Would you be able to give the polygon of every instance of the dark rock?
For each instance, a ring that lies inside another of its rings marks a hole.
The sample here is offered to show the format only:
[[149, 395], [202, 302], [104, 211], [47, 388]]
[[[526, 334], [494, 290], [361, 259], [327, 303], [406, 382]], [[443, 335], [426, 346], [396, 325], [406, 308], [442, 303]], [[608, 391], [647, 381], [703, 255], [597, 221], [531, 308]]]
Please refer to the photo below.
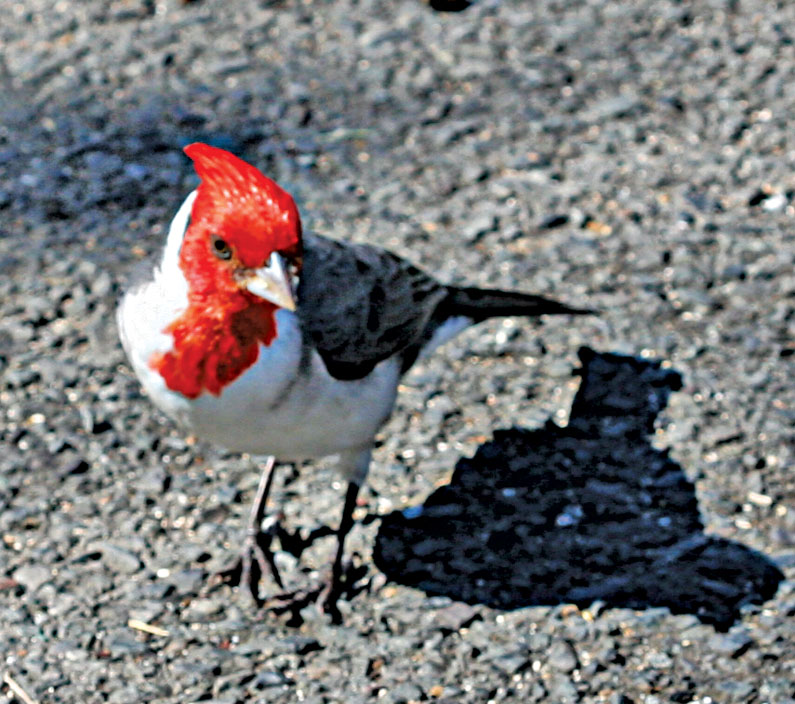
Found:
[[569, 220], [569, 216], [565, 214], [554, 214], [546, 217], [542, 220], [540, 227], [543, 229], [552, 229], [566, 225]]
[[32, 564], [34, 565], [27, 565], [17, 568], [12, 574], [13, 580], [24, 587], [28, 592], [35, 592], [45, 583], [51, 579], [52, 573], [49, 567], [42, 565]]
[[568, 674], [578, 667], [577, 655], [571, 645], [562, 641], [555, 641], [551, 646], [547, 652], [547, 663], [554, 669]]
[[724, 634], [717, 634], [709, 640], [709, 646], [712, 650], [735, 658], [739, 657], [747, 651], [753, 644], [753, 640], [748, 634], [740, 632], [733, 632]]
[[132, 574], [136, 572], [140, 569], [142, 563], [139, 557], [130, 551], [105, 541], [101, 541], [94, 546], [94, 549], [101, 551], [103, 562], [110, 570], [123, 574]]
[[467, 627], [477, 619], [481, 618], [479, 610], [467, 604], [456, 602], [436, 613], [434, 617], [434, 621], [437, 626], [446, 631], [454, 632]]

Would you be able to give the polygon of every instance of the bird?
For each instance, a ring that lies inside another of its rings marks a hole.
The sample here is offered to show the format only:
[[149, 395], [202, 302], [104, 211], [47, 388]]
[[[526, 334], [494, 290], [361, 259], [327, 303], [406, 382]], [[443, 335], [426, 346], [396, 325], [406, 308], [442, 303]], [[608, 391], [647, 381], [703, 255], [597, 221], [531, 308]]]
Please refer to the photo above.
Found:
[[344, 543], [352, 527], [358, 492], [367, 477], [376, 436], [393, 409], [400, 380], [416, 361], [470, 326], [496, 316], [584, 315], [594, 312], [529, 293], [446, 285], [393, 252], [366, 243], [351, 243], [304, 231], [294, 198], [260, 170], [226, 150], [198, 142], [185, 147], [200, 183], [185, 199], [172, 220], [161, 257], [144, 280], [127, 288], [117, 308], [117, 320], [122, 346], [145, 393], [159, 409], [194, 436], [234, 451], [267, 458], [252, 508], [240, 558], [220, 578], [249, 592], [260, 607], [268, 601], [260, 596], [260, 581], [267, 571], [283, 589], [271, 546], [273, 523], [266, 520], [266, 508], [277, 464], [336, 456], [339, 470], [348, 483], [341, 517], [330, 575], [323, 587], [302, 592], [321, 602], [323, 610], [339, 622], [338, 602], [345, 582]]

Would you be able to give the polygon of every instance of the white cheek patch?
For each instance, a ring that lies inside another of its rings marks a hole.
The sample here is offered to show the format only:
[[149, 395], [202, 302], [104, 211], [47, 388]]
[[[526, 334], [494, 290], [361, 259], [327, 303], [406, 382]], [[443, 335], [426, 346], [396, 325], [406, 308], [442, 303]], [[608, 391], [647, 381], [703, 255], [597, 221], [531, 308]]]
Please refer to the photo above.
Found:
[[159, 270], [156, 274], [159, 283], [168, 293], [167, 298], [174, 302], [179, 301], [179, 308], [185, 307], [183, 301], [187, 301], [188, 291], [187, 283], [179, 266], [179, 259], [180, 251], [186, 231], [190, 222], [191, 210], [197, 194], [195, 190], [187, 196], [174, 217], [171, 223]]
[[178, 265], [181, 246], [186, 232], [190, 222], [192, 207], [197, 195], [197, 191], [193, 190], [185, 199], [175, 215], [171, 223], [161, 263], [161, 270], [165, 271], [170, 268]]

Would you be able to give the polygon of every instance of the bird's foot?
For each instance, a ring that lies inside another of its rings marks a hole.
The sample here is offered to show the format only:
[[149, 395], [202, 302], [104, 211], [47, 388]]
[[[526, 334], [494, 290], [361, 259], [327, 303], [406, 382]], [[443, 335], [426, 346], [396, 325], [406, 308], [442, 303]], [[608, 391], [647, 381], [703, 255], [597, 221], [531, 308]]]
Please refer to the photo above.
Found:
[[369, 588], [369, 580], [365, 579], [368, 571], [366, 565], [356, 565], [347, 560], [337, 574], [333, 574], [316, 586], [275, 595], [265, 601], [266, 608], [276, 615], [291, 614], [287, 624], [296, 626], [303, 623], [302, 610], [313, 603], [318, 604], [324, 613], [328, 614], [333, 624], [342, 623], [342, 615], [338, 606], [338, 601], [343, 598], [349, 600]]
[[208, 585], [210, 590], [222, 584], [244, 588], [251, 596], [258, 607], [262, 607], [269, 599], [260, 596], [260, 582], [265, 573], [270, 573], [278, 587], [283, 590], [284, 585], [275, 561], [275, 553], [272, 547], [273, 538], [278, 538], [281, 549], [297, 558], [318, 539], [336, 533], [329, 526], [322, 526], [315, 528], [304, 538], [297, 529], [292, 534], [282, 526], [277, 516], [269, 516], [264, 521], [259, 531], [249, 529], [239, 557], [230, 567], [215, 574]]
[[269, 572], [280, 589], [284, 589], [281, 576], [275, 562], [274, 555], [271, 545], [273, 538], [282, 531], [278, 518], [274, 516], [266, 518], [259, 531], [249, 530], [246, 536], [241, 554], [232, 566], [215, 574], [211, 580], [209, 588], [222, 584], [227, 584], [231, 586], [238, 586], [247, 590], [259, 608], [264, 604], [265, 600], [261, 597], [259, 587], [261, 578]]

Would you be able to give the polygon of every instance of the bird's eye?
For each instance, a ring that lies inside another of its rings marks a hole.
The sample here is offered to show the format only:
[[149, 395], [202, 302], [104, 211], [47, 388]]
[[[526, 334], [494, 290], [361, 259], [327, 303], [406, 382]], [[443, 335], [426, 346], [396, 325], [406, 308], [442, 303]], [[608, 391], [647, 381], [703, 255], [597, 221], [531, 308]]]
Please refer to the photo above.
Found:
[[230, 247], [223, 239], [216, 235], [211, 235], [211, 247], [214, 255], [218, 258], [224, 260], [230, 259], [232, 255], [232, 251]]

